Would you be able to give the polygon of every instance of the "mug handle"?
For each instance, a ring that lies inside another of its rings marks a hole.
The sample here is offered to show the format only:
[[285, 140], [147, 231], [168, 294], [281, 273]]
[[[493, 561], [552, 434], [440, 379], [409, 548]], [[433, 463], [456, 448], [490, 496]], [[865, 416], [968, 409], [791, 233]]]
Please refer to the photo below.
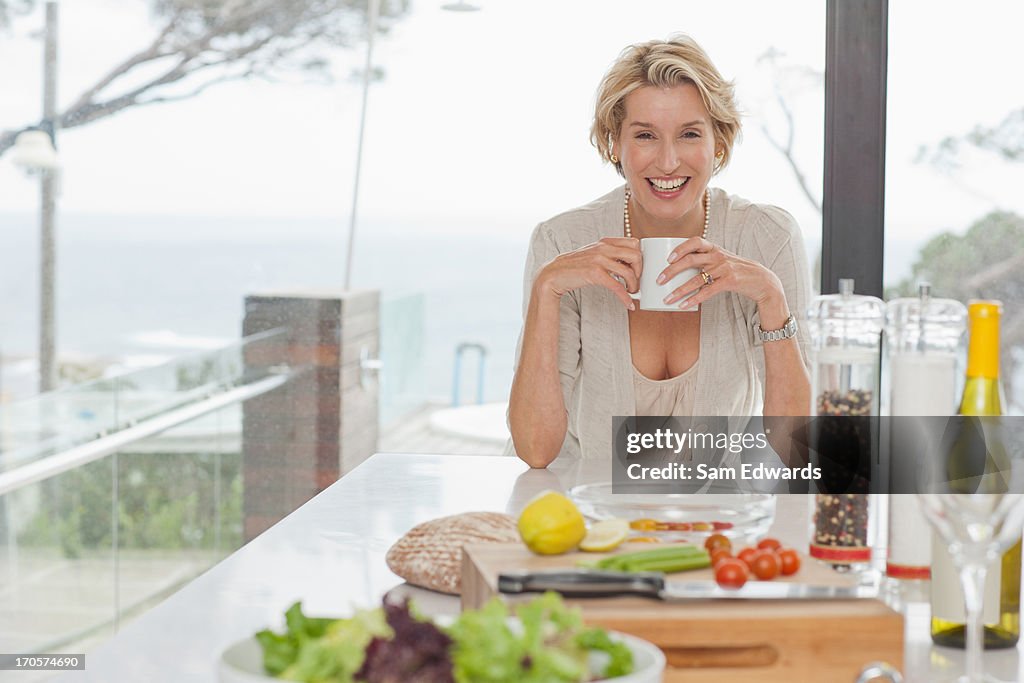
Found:
[[[641, 301], [641, 293], [639, 290], [633, 294], [627, 290], [627, 294], [635, 301]], [[626, 285], [625, 279], [620, 276], [614, 273], [610, 273], [614, 279], [620, 283], [625, 289]]]

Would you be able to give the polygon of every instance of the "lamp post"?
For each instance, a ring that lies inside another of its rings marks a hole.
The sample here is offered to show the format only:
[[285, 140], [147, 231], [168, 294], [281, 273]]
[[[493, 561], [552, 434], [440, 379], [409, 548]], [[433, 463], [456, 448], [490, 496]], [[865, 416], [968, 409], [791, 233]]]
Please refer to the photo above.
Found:
[[[40, 392], [53, 390], [57, 384], [57, 369], [55, 359], [55, 250], [57, 177], [53, 171], [43, 171], [41, 178], [41, 200], [40, 222], [41, 244], [40, 338], [39, 342], [40, 370]], [[58, 5], [56, 0], [49, 0], [46, 4], [46, 24], [44, 54], [43, 120], [48, 124], [52, 144], [56, 147], [56, 104]]]
[[[380, 9], [380, 0], [369, 0], [367, 12], [368, 36], [362, 87], [362, 100], [355, 166], [355, 176], [353, 186], [353, 196], [351, 208], [345, 272], [345, 289], [350, 290], [353, 265], [354, 244], [358, 212], [358, 204], [367, 103], [372, 74], [374, 41]], [[441, 5], [445, 11], [467, 12], [476, 11], [480, 8], [463, 0], [457, 0], [457, 2]]]
[[362, 89], [362, 99], [355, 166], [355, 172], [346, 259], [345, 280], [345, 290], [349, 290], [351, 286], [354, 244], [358, 211], [358, 203], [366, 114], [369, 91], [372, 75], [373, 48], [380, 5], [380, 0], [369, 0], [367, 12], [368, 33]]
[[44, 393], [57, 387], [57, 368], [55, 358], [55, 264], [56, 204], [59, 167], [55, 150], [56, 132], [59, 123], [56, 116], [57, 46], [58, 0], [47, 0], [45, 8], [44, 66], [43, 81], [43, 119], [40, 125], [19, 134], [12, 152], [12, 162], [31, 173], [38, 173], [40, 177], [40, 258], [39, 391]]

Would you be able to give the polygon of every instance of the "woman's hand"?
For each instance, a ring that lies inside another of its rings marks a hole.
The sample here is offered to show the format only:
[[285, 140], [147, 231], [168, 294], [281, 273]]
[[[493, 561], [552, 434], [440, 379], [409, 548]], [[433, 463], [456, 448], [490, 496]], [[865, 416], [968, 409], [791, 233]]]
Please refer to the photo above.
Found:
[[639, 278], [642, 271], [642, 257], [639, 247], [639, 240], [632, 238], [605, 237], [598, 241], [570, 252], [560, 254], [542, 268], [535, 281], [534, 287], [542, 287], [559, 297], [570, 291], [587, 286], [601, 286], [611, 291], [631, 311], [636, 307], [629, 293], [639, 291]]
[[[740, 257], [711, 242], [698, 237], [693, 237], [680, 244], [669, 256], [671, 262], [659, 276], [658, 282], [665, 282], [687, 268], [696, 268], [710, 275], [710, 283], [699, 273], [675, 289], [666, 300], [667, 305], [679, 302], [679, 308], [689, 308], [699, 304], [720, 293], [731, 291], [753, 300], [760, 308], [764, 303], [785, 303], [785, 295], [781, 282], [774, 272], [758, 262]], [[686, 300], [680, 301], [685, 294], [700, 289]]]

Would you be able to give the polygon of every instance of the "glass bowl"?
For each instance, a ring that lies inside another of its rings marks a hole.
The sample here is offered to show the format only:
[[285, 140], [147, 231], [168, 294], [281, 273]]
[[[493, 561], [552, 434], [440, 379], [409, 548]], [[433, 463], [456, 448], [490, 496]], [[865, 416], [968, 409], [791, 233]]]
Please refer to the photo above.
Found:
[[646, 536], [666, 540], [691, 540], [704, 537], [711, 533], [720, 533], [743, 542], [750, 543], [766, 535], [774, 520], [776, 505], [776, 495], [763, 493], [693, 494], [647, 494], [613, 493], [611, 482], [580, 485], [570, 489], [569, 496], [584, 515], [593, 519], [623, 518], [630, 522], [633, 536]]

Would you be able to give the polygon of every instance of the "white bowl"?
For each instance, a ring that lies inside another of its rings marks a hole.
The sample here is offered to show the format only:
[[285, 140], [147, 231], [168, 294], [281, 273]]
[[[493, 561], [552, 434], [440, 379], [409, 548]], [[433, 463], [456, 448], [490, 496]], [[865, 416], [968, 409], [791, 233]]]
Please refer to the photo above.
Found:
[[[219, 664], [219, 682], [224, 683], [268, 683], [281, 681], [264, 672], [262, 661], [262, 648], [253, 636], [232, 644], [222, 655]], [[633, 654], [634, 662], [634, 672], [626, 676], [600, 680], [618, 683], [662, 683], [666, 661], [664, 655], [659, 648], [645, 640], [626, 634], [610, 631], [611, 638], [624, 642]]]

